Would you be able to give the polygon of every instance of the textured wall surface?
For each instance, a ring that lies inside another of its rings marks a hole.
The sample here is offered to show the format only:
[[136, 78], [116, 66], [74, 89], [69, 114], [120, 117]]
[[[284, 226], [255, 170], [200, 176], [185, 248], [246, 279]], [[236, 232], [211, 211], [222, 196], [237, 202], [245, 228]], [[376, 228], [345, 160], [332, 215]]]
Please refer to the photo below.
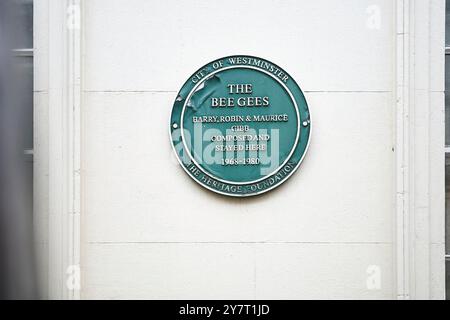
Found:
[[[262, 298], [394, 298], [393, 228], [394, 222], [393, 92], [394, 80], [394, 9], [392, 0], [240, 1], [205, 1], [91, 0], [84, 3], [82, 134], [83, 199], [82, 218], [82, 298], [112, 299], [135, 298]], [[291, 74], [305, 92], [312, 115], [313, 129], [310, 149], [301, 169], [282, 187], [262, 197], [249, 199], [232, 199], [212, 194], [191, 181], [176, 161], [169, 142], [168, 123], [173, 101], [185, 80], [198, 68], [212, 60], [232, 54], [256, 55], [274, 62]]]

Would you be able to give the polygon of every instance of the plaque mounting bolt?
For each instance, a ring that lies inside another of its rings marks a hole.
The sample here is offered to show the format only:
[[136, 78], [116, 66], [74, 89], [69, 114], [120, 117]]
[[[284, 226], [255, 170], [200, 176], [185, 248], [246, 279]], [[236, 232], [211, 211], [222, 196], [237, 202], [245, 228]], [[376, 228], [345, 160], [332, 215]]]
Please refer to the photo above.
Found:
[[178, 129], [178, 125], [179, 124], [175, 123], [172, 125], [173, 129]]
[[303, 126], [305, 127], [309, 126], [310, 122], [309, 120], [305, 120], [304, 122], [303, 120]]

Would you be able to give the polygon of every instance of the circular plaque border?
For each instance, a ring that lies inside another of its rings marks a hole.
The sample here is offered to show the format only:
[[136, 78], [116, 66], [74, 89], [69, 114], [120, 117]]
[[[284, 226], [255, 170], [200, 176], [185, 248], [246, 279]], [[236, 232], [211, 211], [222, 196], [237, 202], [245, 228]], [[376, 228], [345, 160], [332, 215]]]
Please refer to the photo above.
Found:
[[266, 175], [266, 176], [256, 180], [243, 182], [236, 182], [223, 179], [219, 178], [208, 172], [194, 159], [191, 152], [187, 152], [188, 156], [190, 157], [192, 162], [204, 173], [209, 176], [213, 177], [215, 180], [229, 184], [238, 185], [246, 185], [256, 183], [265, 180], [267, 176], [270, 176], [277, 172], [286, 165], [294, 152], [298, 144], [301, 132], [301, 118], [299, 113], [299, 109], [296, 101], [292, 94], [285, 84], [281, 82], [281, 80], [277, 78], [272, 74], [264, 70], [251, 66], [243, 66], [240, 65], [236, 66], [232, 66], [223, 68], [215, 71], [211, 73], [196, 84], [189, 94], [185, 100], [183, 107], [180, 121], [182, 141], [184, 146], [185, 150], [188, 150], [184, 133], [184, 116], [188, 102], [189, 102], [192, 96], [197, 90], [198, 87], [212, 76], [216, 74], [227, 70], [243, 68], [241, 69], [250, 69], [258, 71], [264, 73], [272, 78], [281, 85], [281, 86], [288, 94], [293, 103], [294, 108], [296, 113], [297, 121], [297, 132], [295, 141], [288, 156], [287, 156], [285, 161], [270, 173]]
[[[218, 194], [235, 197], [248, 197], [260, 195], [270, 191], [278, 187], [288, 180], [298, 169], [303, 161], [309, 148], [312, 128], [310, 111], [307, 102], [301, 89], [295, 81], [290, 75], [277, 65], [265, 59], [253, 56], [245, 55], [234, 55], [217, 59], [203, 66], [187, 80], [180, 91], [174, 103], [171, 115], [169, 127], [169, 133], [172, 147], [180, 164], [189, 176], [195, 181], [203, 187]], [[296, 140], [290, 152], [283, 164], [271, 173], [260, 179], [253, 181], [243, 183], [228, 181], [215, 177], [209, 173], [196, 162], [186, 144], [183, 129], [184, 112], [187, 104], [192, 95], [202, 83], [215, 74], [227, 70], [236, 68], [246, 68], [256, 70], [264, 73], [270, 76], [281, 85], [283, 89], [287, 92], [293, 103], [297, 116], [297, 133]], [[261, 67], [244, 63], [237, 63], [226, 65], [218, 63], [233, 59], [242, 58], [258, 60], [261, 62], [266, 62], [280, 71], [289, 77], [290, 87], [284, 83], [274, 75]], [[206, 177], [207, 181], [217, 185], [217, 183], [221, 184], [222, 190], [212, 187], [211, 184], [204, 181], [195, 173], [197, 171]], [[269, 186], [262, 188], [257, 185], [265, 181], [275, 181], [275, 176], [279, 179]], [[195, 82], [193, 82], [194, 77], [201, 73], [203, 74], [202, 78]], [[304, 136], [306, 131], [307, 144], [301, 143], [302, 134]], [[181, 151], [189, 158], [186, 162], [179, 153]], [[281, 179], [277, 176], [284, 170], [284, 175]], [[181, 142], [182, 148], [177, 152], [177, 147]], [[246, 192], [241, 192], [245, 186]], [[237, 192], [234, 190], [242, 190]]]

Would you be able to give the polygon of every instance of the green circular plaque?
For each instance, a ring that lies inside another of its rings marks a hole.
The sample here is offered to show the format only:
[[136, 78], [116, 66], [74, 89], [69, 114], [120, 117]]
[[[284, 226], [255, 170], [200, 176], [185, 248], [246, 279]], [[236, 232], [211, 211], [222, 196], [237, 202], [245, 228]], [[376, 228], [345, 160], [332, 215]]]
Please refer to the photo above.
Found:
[[170, 124], [171, 141], [180, 164], [194, 180], [209, 190], [228, 196], [245, 197], [262, 194], [275, 188], [287, 180], [299, 167], [306, 153], [310, 141], [311, 123], [309, 109], [301, 89], [288, 73], [276, 65], [264, 59], [250, 56], [231, 56], [216, 60], [206, 65], [189, 78], [180, 91], [173, 107]]

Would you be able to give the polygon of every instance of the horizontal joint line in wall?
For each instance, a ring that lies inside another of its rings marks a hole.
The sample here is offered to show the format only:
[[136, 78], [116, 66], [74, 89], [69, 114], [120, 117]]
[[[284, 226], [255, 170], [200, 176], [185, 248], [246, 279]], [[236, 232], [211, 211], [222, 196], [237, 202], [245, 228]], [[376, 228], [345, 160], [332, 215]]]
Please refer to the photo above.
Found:
[[[167, 93], [176, 94], [177, 92], [178, 91], [162, 90], [83, 90], [84, 93]], [[336, 90], [304, 90], [305, 93], [351, 93], [392, 93], [392, 91], [374, 90], [373, 91], [367, 90], [354, 91]]]
[[174, 94], [178, 93], [176, 91], [162, 90], [83, 90], [84, 93], [169, 93]]
[[374, 90], [364, 90], [356, 91], [358, 90], [353, 91], [349, 90], [348, 91], [344, 90], [331, 90], [326, 91], [316, 90], [306, 90], [303, 92], [308, 93], [392, 93], [392, 91]]
[[392, 242], [306, 242], [284, 241], [241, 241], [231, 242], [223, 241], [225, 242], [217, 241], [206, 241], [202, 242], [178, 241], [180, 242], [174, 241], [173, 242], [167, 241], [144, 241], [140, 242], [134, 241], [126, 242], [128, 241], [120, 242], [96, 241], [92, 241], [88, 244], [101, 245], [120, 245], [137, 244], [135, 245], [144, 244], [301, 244], [324, 245], [392, 245]]

